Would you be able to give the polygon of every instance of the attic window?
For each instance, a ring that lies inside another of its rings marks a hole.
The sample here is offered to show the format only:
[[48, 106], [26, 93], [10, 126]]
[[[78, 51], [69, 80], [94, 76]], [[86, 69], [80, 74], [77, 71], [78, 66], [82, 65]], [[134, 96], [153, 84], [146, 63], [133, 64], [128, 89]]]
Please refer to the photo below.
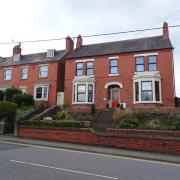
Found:
[[15, 54], [13, 57], [13, 61], [20, 61], [21, 54]]
[[54, 49], [48, 49], [47, 52], [47, 57], [54, 57], [55, 51]]

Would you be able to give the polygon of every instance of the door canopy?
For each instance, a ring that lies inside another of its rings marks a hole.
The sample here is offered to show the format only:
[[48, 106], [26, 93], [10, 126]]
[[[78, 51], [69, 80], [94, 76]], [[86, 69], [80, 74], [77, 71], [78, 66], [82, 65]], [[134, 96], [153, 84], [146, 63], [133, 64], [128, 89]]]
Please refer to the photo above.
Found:
[[106, 89], [110, 86], [115, 85], [120, 87], [118, 88], [123, 88], [123, 87], [122, 83], [114, 81], [112, 82], [110, 82], [105, 85], [104, 88], [106, 88]]

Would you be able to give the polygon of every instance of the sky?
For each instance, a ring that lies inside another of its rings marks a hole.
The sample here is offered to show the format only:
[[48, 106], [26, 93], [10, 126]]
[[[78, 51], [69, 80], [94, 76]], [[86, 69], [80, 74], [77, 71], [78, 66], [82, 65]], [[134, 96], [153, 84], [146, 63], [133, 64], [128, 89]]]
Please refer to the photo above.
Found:
[[[121, 0], [15, 0], [0, 0], [0, 20], [1, 24], [0, 33], [0, 43], [17, 41], [18, 42], [29, 40], [47, 39], [60, 38], [68, 36], [75, 37], [80, 34], [85, 35], [97, 34], [115, 32], [157, 27], [162, 27], [163, 22], [167, 21], [169, 25], [180, 25], [180, 0]], [[161, 35], [163, 30], [156, 30], [154, 31], [149, 31], [136, 33], [122, 34], [117, 35], [88, 38], [83, 38], [83, 44], [88, 44], [137, 38], [148, 36]], [[176, 95], [180, 97], [180, 28], [169, 28], [170, 38], [174, 48], [175, 79], [176, 91]], [[27, 54], [47, 51], [47, 49], [65, 49], [65, 40], [57, 41], [34, 43], [30, 43], [22, 44], [22, 54]], [[0, 45], [0, 57], [12, 56], [12, 49], [15, 44], [9, 44], [7, 45]]]

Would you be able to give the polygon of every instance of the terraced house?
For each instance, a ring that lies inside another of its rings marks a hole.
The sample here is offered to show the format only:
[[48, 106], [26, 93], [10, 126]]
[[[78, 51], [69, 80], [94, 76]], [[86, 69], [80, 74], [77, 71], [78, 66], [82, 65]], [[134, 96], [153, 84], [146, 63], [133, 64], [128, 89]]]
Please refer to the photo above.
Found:
[[65, 67], [65, 102], [71, 107], [71, 111], [90, 111], [91, 104], [95, 104], [97, 109], [115, 108], [121, 106], [133, 108], [144, 107], [174, 107], [174, 99], [175, 95], [174, 78], [173, 51], [173, 47], [170, 41], [169, 36], [168, 25], [165, 21], [163, 25], [163, 35], [150, 37], [113, 42], [102, 43], [98, 44], [83, 45], [83, 41], [81, 36], [78, 36], [77, 40], [76, 49], [66, 56]]
[[66, 39], [66, 49], [58, 51], [51, 49], [47, 50], [47, 52], [33, 54], [23, 55], [21, 53], [21, 43], [13, 48], [13, 56], [5, 58], [1, 58], [0, 63], [0, 89], [2, 90], [13, 87], [21, 89], [23, 91], [34, 95], [34, 98], [37, 103], [41, 103], [47, 106], [50, 106], [56, 104], [63, 104], [64, 96], [64, 58], [67, 53], [72, 50], [72, 46], [73, 44], [71, 39], [68, 36]]

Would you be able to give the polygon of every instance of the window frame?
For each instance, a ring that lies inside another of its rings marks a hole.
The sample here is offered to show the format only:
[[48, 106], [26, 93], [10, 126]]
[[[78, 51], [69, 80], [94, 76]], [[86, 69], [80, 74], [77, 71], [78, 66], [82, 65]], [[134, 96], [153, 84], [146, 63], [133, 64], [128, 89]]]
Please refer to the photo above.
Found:
[[[47, 64], [45, 65], [40, 65], [39, 68], [39, 78], [44, 78], [48, 77], [48, 74], [49, 68]], [[43, 71], [40, 69], [44, 67], [47, 67], [47, 71]], [[46, 75], [45, 76], [40, 73], [43, 73], [46, 72]]]
[[[93, 75], [94, 73], [94, 62], [92, 61], [87, 61], [86, 64], [86, 75], [89, 76]], [[92, 63], [92, 67], [89, 68], [88, 65], [88, 63]], [[88, 70], [92, 70], [92, 74], [88, 74]]]
[[[144, 62], [145, 62], [144, 56], [138, 56], [136, 57], [135, 58], [135, 72], [144, 72], [145, 70], [145, 66]], [[143, 59], [143, 63], [137, 63], [138, 58], [142, 58]], [[143, 66], [143, 70], [142, 71], [138, 71], [137, 68], [139, 66]]]
[[[86, 102], [86, 84], [78, 84], [77, 87], [77, 97], [76, 102], [82, 102]], [[78, 96], [79, 95], [83, 95], [81, 94], [85, 95], [85, 97], [84, 101], [79, 101]], [[85, 90], [84, 92], [80, 92], [78, 91], [78, 87], [81, 87], [79, 86], [84, 86]]]
[[[158, 67], [157, 66], [157, 55], [151, 55], [149, 56], [148, 57], [148, 71], [157, 71]], [[156, 62], [154, 63], [150, 63], [149, 60], [150, 62], [150, 57], [156, 57], [155, 61], [156, 59]], [[156, 65], [156, 69], [154, 70], [150, 70], [150, 65]]]
[[[141, 81], [141, 101], [153, 101], [153, 82], [151, 81]], [[143, 92], [151, 92], [151, 99], [149, 100], [144, 100], [143, 96]], [[143, 83], [151, 83], [151, 90], [143, 90]]]
[[[49, 85], [36, 85], [34, 88], [34, 99], [37, 101], [48, 101], [49, 91]], [[37, 98], [37, 88], [42, 88], [42, 92], [40, 93], [42, 94], [41, 97], [42, 98]], [[45, 88], [47, 88], [46, 97], [44, 97]]]
[[[114, 75], [118, 74], [118, 59], [114, 58], [115, 59], [109, 59], [109, 74]], [[117, 65], [111, 65], [112, 60], [113, 61], [116, 61], [117, 63]], [[112, 68], [116, 68], [116, 73], [112, 73]]]
[[[76, 76], [83, 76], [83, 69], [84, 63], [82, 62], [76, 62]], [[82, 64], [82, 68], [78, 68], [78, 64]], [[78, 75], [78, 71], [82, 71], [82, 74], [80, 75]]]
[[[3, 79], [6, 80], [12, 80], [12, 69], [4, 69]], [[7, 76], [10, 75], [10, 78], [8, 79], [5, 77]], [[5, 72], [10, 71], [10, 73], [8, 74]]]
[[[28, 74], [29, 68], [27, 67], [22, 67], [21, 70], [21, 79], [29, 79], [28, 78]], [[27, 69], [27, 72], [25, 73], [23, 73], [23, 69]], [[24, 78], [23, 75], [26, 74], [27, 76], [27, 77]]]

